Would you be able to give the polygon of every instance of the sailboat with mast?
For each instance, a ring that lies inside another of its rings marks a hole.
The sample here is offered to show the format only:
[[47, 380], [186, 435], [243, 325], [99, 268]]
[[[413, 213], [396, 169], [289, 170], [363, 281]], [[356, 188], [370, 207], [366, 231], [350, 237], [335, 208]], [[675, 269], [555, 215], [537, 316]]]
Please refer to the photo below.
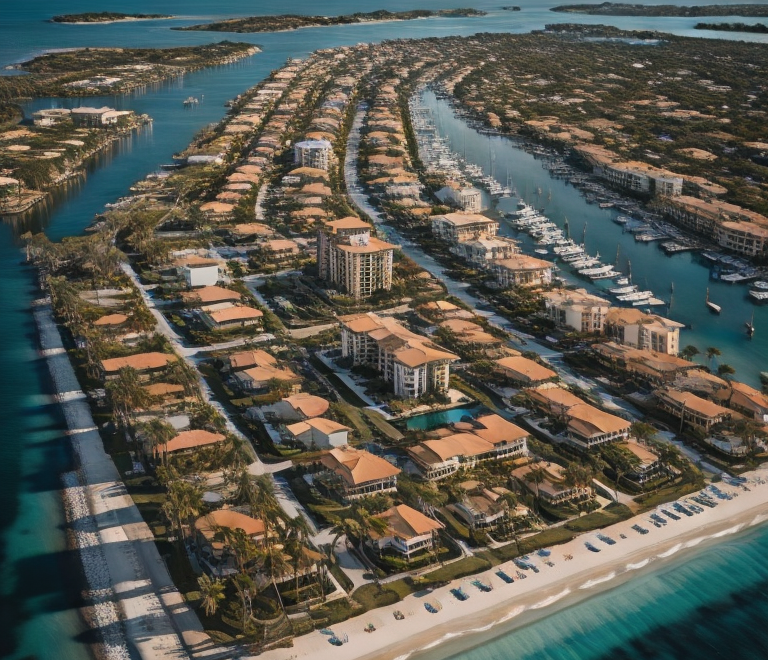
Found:
[[750, 321], [745, 322], [745, 326], [747, 335], [751, 339], [754, 334], [755, 330], [754, 321], [754, 309], [752, 312], [752, 316]]
[[706, 294], [706, 299], [705, 301], [707, 306], [713, 313], [720, 314], [721, 312], [721, 306], [709, 300], [709, 290], [707, 287]]

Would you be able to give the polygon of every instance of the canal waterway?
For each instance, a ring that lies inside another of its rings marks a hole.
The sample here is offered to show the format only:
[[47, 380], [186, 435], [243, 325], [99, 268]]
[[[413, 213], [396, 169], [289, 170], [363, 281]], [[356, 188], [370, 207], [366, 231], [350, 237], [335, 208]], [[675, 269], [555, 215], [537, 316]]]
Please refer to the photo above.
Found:
[[[681, 345], [694, 344], [702, 353], [709, 347], [717, 347], [723, 354], [716, 360], [736, 368], [735, 378], [759, 387], [759, 373], [766, 369], [768, 352], [768, 307], [753, 304], [748, 295], [748, 286], [717, 281], [710, 278], [710, 270], [703, 258], [693, 253], [681, 253], [668, 257], [656, 243], [635, 242], [633, 235], [611, 220], [620, 212], [588, 203], [579, 190], [565, 180], [552, 177], [543, 166], [544, 161], [523, 150], [518, 140], [481, 134], [455, 113], [447, 101], [436, 97], [432, 91], [426, 90], [422, 95], [422, 105], [431, 109], [439, 135], [447, 138], [453, 151], [465, 155], [468, 161], [483, 166], [489, 174], [492, 160], [496, 178], [504, 185], [508, 173], [522, 200], [537, 208], [544, 208], [544, 214], [563, 229], [567, 218], [572, 238], [578, 241], [585, 235], [586, 251], [593, 255], [599, 252], [604, 263], [614, 263], [618, 252], [618, 269], [626, 273], [630, 261], [633, 281], [643, 289], [649, 289], [669, 304], [655, 307], [653, 311], [685, 324], [688, 328], [681, 331]], [[561, 274], [570, 282], [607, 296], [606, 288], [613, 285], [609, 279], [596, 284], [571, 272], [566, 264], [560, 263]], [[513, 228], [506, 220], [501, 219], [500, 234], [521, 239], [531, 254], [534, 244], [528, 235]], [[499, 199], [499, 209], [508, 212], [515, 211], [517, 198]], [[711, 300], [722, 306], [722, 314], [714, 315], [705, 305], [707, 288]], [[752, 340], [747, 337], [744, 324], [751, 319], [753, 312], [756, 332]], [[553, 260], [553, 254], [541, 258]]]
[[[469, 35], [478, 32], [527, 32], [553, 22], [606, 23], [629, 29], [656, 29], [688, 36], [768, 41], [768, 35], [707, 33], [692, 30], [696, 18], [636, 18], [562, 15], [547, 11], [560, 0], [520, 0], [521, 12], [503, 11], [495, 0], [480, 0], [471, 6], [490, 12], [485, 18], [441, 19], [308, 29], [272, 34], [235, 35], [220, 33], [170, 31], [169, 27], [214, 19], [256, 14], [319, 13], [318, 5], [304, 0], [264, 0], [257, 5], [243, 0], [223, 0], [214, 4], [203, 0], [189, 0], [181, 7], [171, 0], [131, 0], [120, 7], [121, 11], [176, 14], [177, 20], [87, 25], [50, 24], [50, 16], [71, 12], [103, 11], [102, 0], [42, 0], [24, 3], [3, 3], [0, 18], [0, 67], [26, 60], [46, 50], [89, 47], [158, 47], [209, 43], [227, 38], [261, 45], [263, 52], [234, 65], [195, 72], [174, 81], [118, 97], [38, 100], [25, 106], [27, 114], [37, 108], [105, 104], [151, 115], [154, 125], [121, 142], [93, 162], [87, 175], [53, 196], [51, 203], [22, 218], [4, 220], [0, 227], [0, 352], [5, 377], [0, 382], [0, 575], [1, 657], [46, 660], [82, 660], [87, 657], [89, 638], [78, 616], [80, 578], [77, 563], [66, 550], [59, 475], [72, 467], [59, 409], [46, 394], [51, 391], [44, 365], [38, 356], [30, 303], [36, 295], [32, 270], [22, 266], [18, 237], [27, 230], [45, 230], [54, 240], [80, 232], [106, 204], [128, 193], [130, 186], [187, 145], [197, 130], [224, 116], [224, 102], [260, 81], [289, 57], [301, 57], [316, 49], [387, 39]], [[749, 363], [760, 364], [758, 347], [768, 333], [768, 324], [761, 314], [756, 319], [757, 335], [744, 362], [728, 354], [724, 358], [737, 369], [737, 376], [748, 381]], [[321, 4], [323, 14], [344, 14], [362, 10], [359, 1], [330, 0]], [[739, 309], [730, 307], [716, 285], [712, 298], [724, 305], [723, 324], [729, 308], [735, 329]], [[381, 5], [391, 10], [414, 9], [412, 0], [389, 0]], [[568, 190], [553, 194], [553, 199], [570, 218]], [[437, 8], [461, 6], [462, 2], [429, 0], [418, 5]], [[204, 99], [197, 108], [185, 110], [181, 102], [190, 94]], [[717, 336], [699, 343], [727, 348], [726, 342]], [[590, 228], [587, 241], [600, 249], [598, 233]], [[524, 189], [524, 173], [512, 172], [519, 189]], [[687, 273], [685, 257], [669, 260]], [[478, 163], [487, 149], [479, 139], [477, 147]], [[606, 241], [605, 255], [615, 251], [615, 240]], [[531, 162], [529, 176], [537, 176], [538, 163]], [[667, 271], [669, 278], [679, 287], [677, 273]], [[505, 167], [497, 149], [497, 168]]]

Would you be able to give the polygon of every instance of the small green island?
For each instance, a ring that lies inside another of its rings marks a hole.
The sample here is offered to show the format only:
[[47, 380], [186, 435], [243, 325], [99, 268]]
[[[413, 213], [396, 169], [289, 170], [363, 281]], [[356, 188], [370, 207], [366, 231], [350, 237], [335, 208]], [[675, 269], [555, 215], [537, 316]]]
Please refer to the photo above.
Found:
[[754, 33], [763, 34], [768, 34], [768, 25], [759, 23], [754, 24], [736, 23], [697, 23], [693, 29], [702, 30]]
[[312, 27], [321, 27], [384, 21], [403, 21], [439, 17], [474, 17], [485, 16], [486, 12], [471, 8], [458, 8], [456, 9], [393, 11], [381, 10], [334, 16], [319, 16], [287, 14], [283, 15], [260, 16], [232, 19], [216, 22], [171, 28], [175, 30], [190, 31], [210, 31], [244, 33], [284, 31]]
[[750, 17], [761, 17], [768, 16], [768, 5], [762, 4], [722, 4], [695, 6], [656, 5], [605, 2], [598, 4], [577, 4], [556, 6], [551, 8], [553, 12], [586, 14], [590, 15], [621, 16], [671, 17], [739, 16]]
[[159, 14], [152, 14], [108, 12], [91, 12], [75, 14], [67, 14], [54, 16], [50, 21], [55, 23], [72, 24], [107, 23], [126, 21], [171, 19], [173, 15]]

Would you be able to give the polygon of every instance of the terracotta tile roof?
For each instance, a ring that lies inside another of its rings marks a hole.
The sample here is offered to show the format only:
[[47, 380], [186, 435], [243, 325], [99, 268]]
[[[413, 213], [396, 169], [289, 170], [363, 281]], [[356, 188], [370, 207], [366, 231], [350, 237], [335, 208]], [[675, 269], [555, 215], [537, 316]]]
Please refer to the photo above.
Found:
[[616, 433], [628, 431], [631, 425], [628, 421], [605, 412], [586, 403], [580, 403], [569, 408], [567, 412], [569, 428], [573, 430], [584, 437], [590, 437], [607, 433]]
[[480, 416], [475, 419], [475, 424], [480, 426], [480, 428], [476, 427], [470, 432], [495, 445], [524, 438], [530, 435], [527, 431], [503, 418], [499, 415], [494, 413]]
[[391, 536], [409, 540], [416, 537], [425, 535], [444, 528], [443, 524], [404, 504], [390, 508], [378, 517], [384, 520], [387, 524], [387, 530], [381, 535], [372, 532], [371, 537], [376, 538]]
[[441, 463], [456, 457], [471, 457], [491, 452], [495, 449], [493, 442], [482, 438], [472, 433], [458, 433], [436, 440], [427, 440], [417, 446], [423, 448], [419, 458], [426, 459], [426, 463]]
[[157, 396], [159, 397], [170, 394], [183, 393], [185, 388], [181, 385], [170, 383], [156, 383], [144, 386], [144, 390], [151, 396]]
[[246, 535], [250, 537], [265, 534], [265, 526], [263, 521], [238, 512], [230, 509], [221, 509], [212, 512], [196, 520], [195, 527], [209, 542], [213, 539], [219, 528], [239, 529], [244, 531]]
[[681, 410], [684, 406], [686, 410], [690, 410], [709, 418], [715, 418], [731, 413], [728, 409], [700, 397], [692, 393], [671, 389], [657, 390], [657, 396], [679, 405]]
[[163, 450], [169, 453], [189, 449], [205, 446], [218, 443], [224, 440], [225, 436], [221, 434], [200, 429], [183, 431], [166, 444]]
[[341, 431], [350, 431], [352, 430], [348, 427], [328, 419], [317, 417], [286, 426], [286, 428], [292, 435], [296, 436], [312, 429], [318, 430], [320, 432], [327, 435]]
[[294, 381], [300, 379], [292, 370], [285, 368], [279, 368], [274, 366], [266, 365], [264, 366], [257, 366], [243, 371], [242, 373], [256, 383], [266, 383], [270, 380], [274, 379], [286, 381]]
[[435, 219], [443, 219], [455, 226], [459, 227], [478, 223], [493, 224], [499, 224], [493, 220], [480, 214], [463, 213], [455, 212], [437, 216], [435, 216]]
[[273, 366], [277, 364], [277, 359], [272, 355], [261, 349], [254, 350], [235, 353], [229, 356], [229, 360], [231, 368], [236, 369], [240, 369], [255, 366]]
[[208, 316], [218, 324], [228, 322], [260, 318], [264, 315], [262, 311], [246, 306], [237, 305], [229, 308], [207, 312]]
[[158, 369], [166, 366], [177, 358], [174, 354], [170, 354], [155, 352], [150, 352], [123, 357], [112, 358], [103, 360], [101, 364], [104, 371], [109, 374], [115, 373], [124, 368], [129, 367], [140, 371], [154, 369]]
[[339, 447], [331, 450], [321, 458], [322, 464], [337, 474], [350, 486], [354, 486], [395, 476], [402, 471], [382, 458], [376, 456], [364, 450], [360, 450], [349, 447]]
[[308, 418], [316, 417], [325, 413], [328, 409], [330, 405], [328, 401], [320, 397], [312, 395], [308, 393], [298, 393], [282, 399], [291, 405], [294, 409], [299, 411]]
[[520, 356], [511, 356], [496, 360], [495, 363], [505, 370], [511, 372], [513, 378], [527, 382], [535, 382], [547, 380], [556, 376], [556, 372], [541, 365], [533, 360]]
[[113, 326], [121, 325], [127, 321], [128, 317], [123, 314], [116, 313], [103, 316], [94, 322], [93, 325], [98, 327]]
[[208, 304], [227, 301], [242, 300], [242, 295], [235, 291], [223, 287], [215, 286], [206, 286], [199, 289], [186, 292], [182, 292], [181, 296], [184, 301], [188, 303], [195, 303]]

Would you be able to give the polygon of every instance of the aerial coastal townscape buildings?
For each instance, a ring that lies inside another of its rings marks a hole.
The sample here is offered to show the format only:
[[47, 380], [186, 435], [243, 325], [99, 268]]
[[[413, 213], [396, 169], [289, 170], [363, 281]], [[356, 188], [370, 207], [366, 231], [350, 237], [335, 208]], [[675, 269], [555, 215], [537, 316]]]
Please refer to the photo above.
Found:
[[[694, 114], [664, 116], [682, 104], [701, 114], [723, 92], [698, 84], [703, 99], [686, 99], [673, 78], [705, 74], [678, 39], [643, 52], [666, 87], [642, 84], [651, 66], [633, 67], [639, 46], [552, 30], [537, 35], [495, 35], [329, 48], [292, 60], [234, 99], [220, 124], [203, 129], [164, 171], [135, 184], [132, 195], [99, 216], [87, 235], [56, 244], [41, 234], [29, 234], [25, 246], [46, 294], [36, 312], [57, 323], [68, 342], [71, 368], [83, 391], [75, 395], [103, 435], [143, 538], [154, 540], [176, 583], [172, 602], [200, 614], [196, 633], [216, 654], [247, 647], [250, 653], [283, 653], [306, 637], [343, 646], [341, 622], [450, 586], [458, 603], [467, 595], [452, 580], [470, 576], [479, 593], [533, 583], [580, 548], [588, 558], [604, 549], [669, 533], [668, 521], [709, 512], [714, 497], [701, 491], [716, 477], [728, 494], [759, 482], [739, 476], [768, 456], [768, 396], [740, 380], [716, 347], [696, 349], [671, 305], [597, 256], [510, 187], [449, 150], [430, 117], [428, 98], [449, 104], [458, 120], [541, 156], [605, 209], [622, 207], [612, 218], [654, 242], [658, 231], [680, 249], [708, 254], [759, 287], [768, 241], [767, 212], [745, 187], [681, 154], [651, 152], [640, 117], [682, 122], [711, 121]], [[111, 109], [84, 107], [69, 113], [36, 112], [36, 129], [105, 130], [128, 120]], [[561, 49], [568, 51], [580, 85], [555, 94], [551, 79], [562, 73]], [[731, 107], [721, 107], [720, 129], [746, 138], [751, 126]], [[21, 194], [22, 182], [3, 170], [1, 201]], [[747, 70], [750, 84], [759, 85], [744, 50], [736, 54], [727, 72]], [[622, 108], [594, 110], [603, 93]], [[114, 601], [129, 612], [131, 595], [114, 592]], [[404, 620], [411, 603], [380, 619]], [[534, 55], [552, 69], [530, 72]], [[706, 294], [706, 314], [722, 311]], [[759, 67], [768, 67], [768, 51], [760, 47]], [[378, 618], [364, 627], [374, 641]], [[94, 489], [83, 469], [79, 486]]]

